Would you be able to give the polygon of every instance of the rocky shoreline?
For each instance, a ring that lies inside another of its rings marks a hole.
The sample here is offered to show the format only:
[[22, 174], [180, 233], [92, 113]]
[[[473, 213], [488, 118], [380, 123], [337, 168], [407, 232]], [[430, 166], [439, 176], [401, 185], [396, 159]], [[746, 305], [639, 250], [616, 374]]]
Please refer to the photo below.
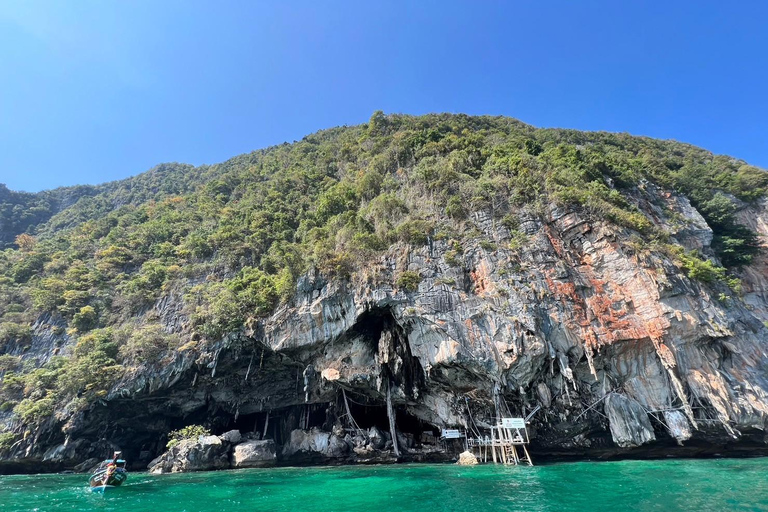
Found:
[[[209, 435], [183, 440], [146, 464], [129, 461], [129, 470], [159, 474], [256, 468], [323, 466], [417, 463], [462, 463], [463, 442], [448, 446], [426, 445], [414, 446], [407, 437], [398, 433], [401, 449], [400, 457], [393, 455], [391, 435], [373, 427], [354, 436], [341, 432], [326, 432], [316, 428], [308, 430], [293, 430], [289, 443], [280, 447], [273, 439], [261, 439], [260, 434], [248, 433], [242, 434], [236, 429], [220, 435]], [[743, 434], [738, 440], [723, 437], [719, 441], [689, 442], [682, 446], [671, 440], [648, 446], [625, 449], [616, 447], [582, 450], [554, 450], [543, 447], [534, 440], [529, 448], [536, 464], [549, 464], [562, 462], [704, 458], [739, 458], [768, 457], [768, 445], [765, 432], [755, 431]], [[72, 460], [52, 459], [46, 460], [25, 459], [14, 461], [0, 461], [0, 475], [57, 473], [61, 472], [90, 473], [101, 461], [96, 458], [90, 458], [77, 464]]]

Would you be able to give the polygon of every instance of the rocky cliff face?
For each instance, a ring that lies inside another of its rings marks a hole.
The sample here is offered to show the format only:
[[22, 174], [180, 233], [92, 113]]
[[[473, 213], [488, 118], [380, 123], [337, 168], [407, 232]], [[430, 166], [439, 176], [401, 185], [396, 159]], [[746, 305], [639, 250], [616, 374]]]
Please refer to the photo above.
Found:
[[[474, 241], [458, 250], [451, 240], [432, 240], [420, 247], [400, 245], [350, 280], [309, 273], [300, 279], [293, 299], [269, 317], [210, 345], [186, 345], [166, 367], [127, 375], [102, 401], [83, 413], [53, 421], [16, 445], [4, 464], [51, 460], [64, 467], [94, 456], [108, 443], [120, 446], [137, 467], [161, 453], [168, 430], [192, 423], [205, 423], [220, 433], [235, 428], [275, 440], [278, 463], [394, 460], [395, 449], [403, 460], [430, 460], [462, 451], [463, 446], [443, 446], [434, 438], [441, 426], [481, 432], [499, 416], [529, 416], [533, 459], [549, 456], [685, 455], [766, 451], [768, 412], [768, 312], [765, 253], [743, 270], [743, 299], [719, 283], [706, 284], [690, 279], [661, 250], [630, 239], [629, 232], [579, 210], [551, 207], [545, 212], [518, 211], [523, 241], [485, 211], [473, 212], [463, 228], [477, 231]], [[686, 248], [707, 250], [713, 233], [687, 199], [647, 185], [633, 198], [639, 208]], [[168, 294], [155, 307], [168, 332], [189, 332], [178, 298]], [[741, 217], [768, 243], [768, 201], [742, 210]], [[42, 359], [56, 340], [43, 343], [50, 321], [42, 322], [34, 339]], [[418, 274], [418, 283], [405, 290], [395, 284], [405, 272]], [[670, 226], [660, 208], [673, 210], [686, 221]], [[397, 439], [390, 435], [392, 418]]]

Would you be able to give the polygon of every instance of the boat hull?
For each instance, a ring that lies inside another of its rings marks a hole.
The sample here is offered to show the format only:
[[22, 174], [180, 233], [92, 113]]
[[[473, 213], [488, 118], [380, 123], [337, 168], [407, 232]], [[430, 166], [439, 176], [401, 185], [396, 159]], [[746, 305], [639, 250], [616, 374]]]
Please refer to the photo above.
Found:
[[123, 468], [119, 468], [109, 475], [106, 469], [98, 471], [91, 476], [89, 482], [92, 491], [97, 492], [104, 492], [106, 489], [118, 487], [127, 479], [127, 473]]
[[90, 488], [92, 492], [97, 493], [103, 493], [108, 489], [114, 489], [117, 487], [110, 485], [101, 485], [97, 486], [93, 486]]

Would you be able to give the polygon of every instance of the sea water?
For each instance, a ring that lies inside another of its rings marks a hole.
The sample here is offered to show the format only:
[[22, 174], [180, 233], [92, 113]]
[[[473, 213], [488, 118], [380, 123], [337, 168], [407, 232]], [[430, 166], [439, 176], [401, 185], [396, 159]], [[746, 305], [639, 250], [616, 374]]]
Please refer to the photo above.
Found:
[[256, 469], [165, 475], [133, 473], [122, 487], [109, 490], [104, 495], [89, 492], [87, 475], [28, 475], [0, 476], [0, 511], [123, 511], [127, 512], [270, 511], [346, 511], [386, 512], [393, 511], [442, 512], [447, 511], [612, 511], [768, 511], [768, 458], [746, 459], [674, 460], [560, 463], [529, 467], [430, 465], [419, 464], [399, 465]]

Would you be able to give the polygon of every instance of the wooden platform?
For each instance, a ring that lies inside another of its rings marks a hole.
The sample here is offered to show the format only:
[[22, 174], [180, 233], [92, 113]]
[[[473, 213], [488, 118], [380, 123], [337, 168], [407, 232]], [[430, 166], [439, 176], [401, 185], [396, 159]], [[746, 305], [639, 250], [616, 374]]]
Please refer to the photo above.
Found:
[[[532, 461], [526, 446], [529, 442], [527, 430], [523, 420], [516, 418], [504, 418], [497, 425], [490, 428], [490, 435], [484, 437], [472, 438], [467, 439], [468, 448], [473, 451], [480, 461], [488, 463], [488, 452], [491, 451], [491, 458], [493, 462], [508, 465], [526, 464], [532, 466]], [[504, 420], [519, 420], [513, 422]]]

